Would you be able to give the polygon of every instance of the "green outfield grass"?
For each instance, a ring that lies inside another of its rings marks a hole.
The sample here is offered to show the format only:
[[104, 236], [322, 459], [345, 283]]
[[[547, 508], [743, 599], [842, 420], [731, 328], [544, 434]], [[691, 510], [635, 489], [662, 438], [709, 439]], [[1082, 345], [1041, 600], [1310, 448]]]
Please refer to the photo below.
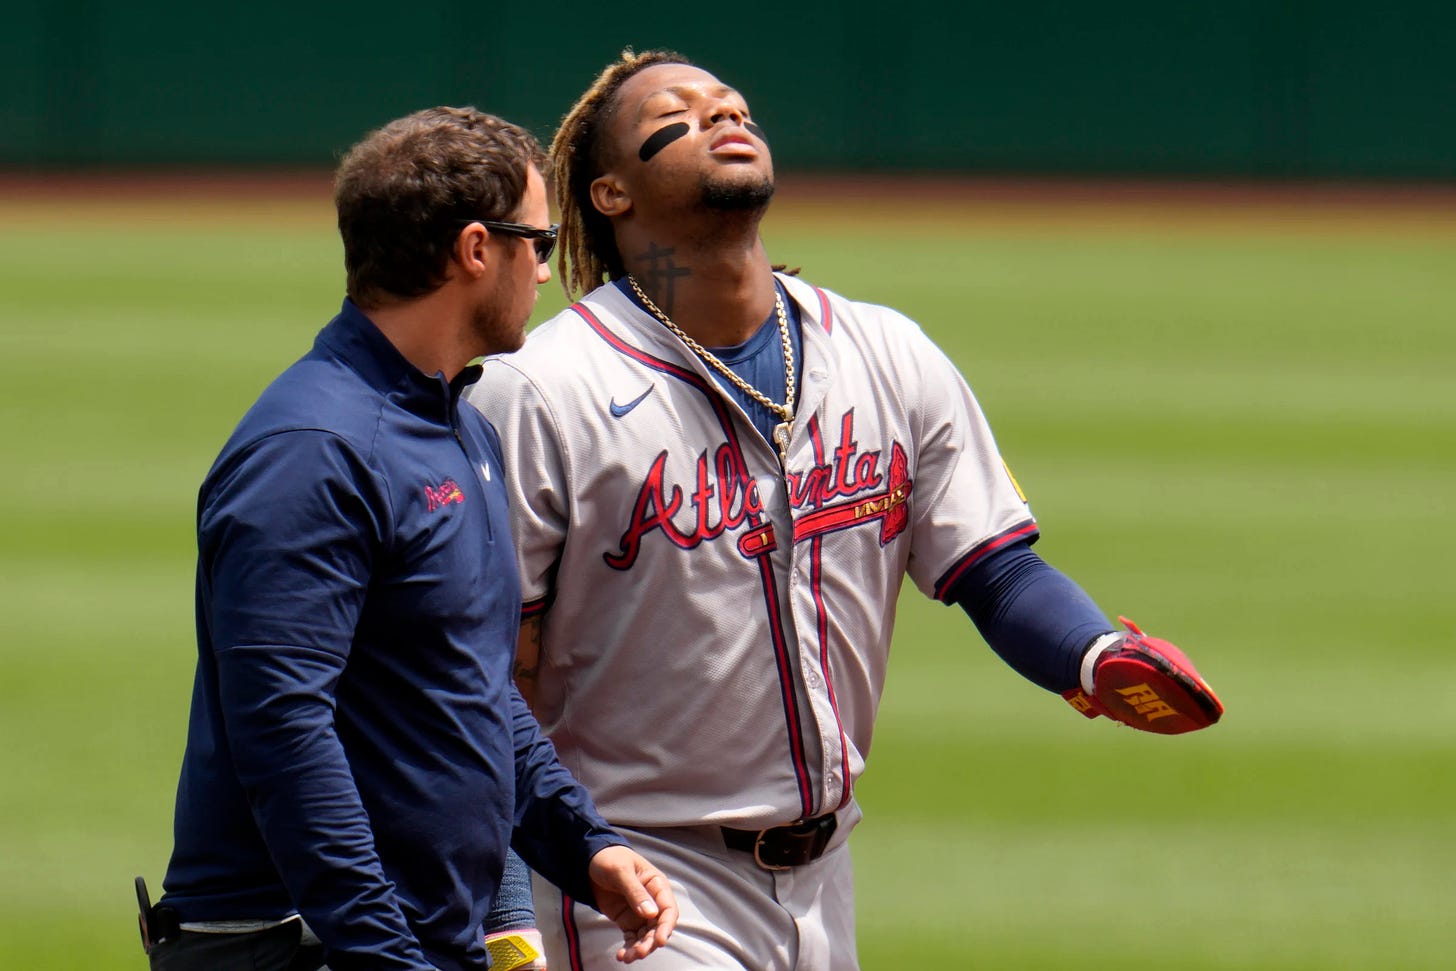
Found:
[[[935, 208], [879, 219], [818, 221], [786, 204], [765, 224], [770, 253], [825, 287], [898, 307], [919, 320], [967, 373], [1043, 526], [1041, 553], [1080, 580], [1102, 605], [1184, 645], [1227, 702], [1226, 722], [1204, 734], [1170, 740], [1087, 721], [1003, 667], [958, 611], [933, 605], [907, 586], [876, 742], [859, 792], [868, 816], [854, 840], [865, 969], [1449, 969], [1456, 902], [1456, 608], [1450, 555], [1456, 532], [1456, 228], [1267, 219], [1143, 223], [951, 217]], [[343, 295], [339, 252], [326, 199], [254, 217], [235, 200], [80, 215], [0, 202], [0, 591], [0, 723], [6, 781], [0, 788], [0, 968], [140, 968], [130, 878], [144, 873], [159, 894], [192, 671], [193, 500], [216, 449], [264, 384], [305, 349]], [[537, 319], [563, 305], [555, 283], [544, 292]]]

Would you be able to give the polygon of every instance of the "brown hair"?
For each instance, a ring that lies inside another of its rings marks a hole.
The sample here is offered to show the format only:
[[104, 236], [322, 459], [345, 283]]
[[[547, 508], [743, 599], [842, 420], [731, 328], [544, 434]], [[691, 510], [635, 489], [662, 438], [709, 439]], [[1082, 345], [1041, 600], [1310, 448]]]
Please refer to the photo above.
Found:
[[601, 173], [605, 159], [600, 141], [605, 119], [615, 107], [614, 98], [624, 83], [641, 70], [659, 64], [695, 65], [685, 57], [670, 50], [652, 50], [637, 55], [628, 47], [617, 60], [606, 67], [565, 116], [550, 147], [552, 165], [557, 177], [555, 191], [560, 216], [558, 269], [567, 297], [593, 289], [606, 280], [623, 276], [625, 271], [609, 220], [595, 209], [590, 197], [590, 185]]
[[510, 221], [518, 214], [526, 187], [528, 166], [534, 164], [546, 176], [550, 163], [536, 137], [523, 128], [470, 107], [434, 107], [402, 117], [369, 134], [347, 153], [336, 172], [334, 196], [347, 273], [347, 293], [363, 308], [431, 293], [443, 284], [449, 259], [463, 219], [477, 218]]

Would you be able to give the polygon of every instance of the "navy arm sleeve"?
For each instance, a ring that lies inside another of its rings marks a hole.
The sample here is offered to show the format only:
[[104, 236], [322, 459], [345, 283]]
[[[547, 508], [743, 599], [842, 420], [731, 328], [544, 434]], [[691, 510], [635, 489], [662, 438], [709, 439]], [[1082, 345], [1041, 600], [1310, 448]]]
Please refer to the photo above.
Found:
[[542, 875], [575, 900], [596, 908], [595, 894], [587, 872], [590, 858], [607, 846], [628, 844], [599, 814], [584, 787], [559, 763], [554, 746], [541, 733], [539, 725], [513, 684], [511, 690], [517, 777], [516, 825], [511, 846], [532, 870]]
[[330, 966], [341, 969], [360, 967], [419, 970], [432, 967], [410, 929], [377, 854], [368, 817], [335, 728], [335, 692], [346, 663], [371, 570], [384, 499], [367, 469], [336, 437], [315, 431], [290, 431], [261, 441], [215, 486], [200, 515], [199, 533], [208, 608], [205, 618], [216, 661], [221, 708], [235, 770], [279, 874], [301, 914], [328, 947]]
[[513, 850], [507, 853], [505, 869], [496, 895], [484, 921], [485, 934], [490, 934], [511, 930], [534, 929], [536, 925], [529, 868]]
[[1059, 694], [1080, 684], [1080, 664], [1087, 647], [1100, 635], [1114, 630], [1100, 609], [1075, 582], [1045, 562], [1025, 543], [1016, 543], [992, 553], [961, 577], [948, 593], [947, 600], [959, 604], [994, 651], [1017, 672], [1039, 686]]

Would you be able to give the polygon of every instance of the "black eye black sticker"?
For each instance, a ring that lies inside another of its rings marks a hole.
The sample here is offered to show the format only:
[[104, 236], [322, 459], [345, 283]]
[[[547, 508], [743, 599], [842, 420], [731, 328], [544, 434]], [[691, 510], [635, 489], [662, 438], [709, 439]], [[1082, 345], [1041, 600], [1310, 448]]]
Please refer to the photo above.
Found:
[[766, 136], [762, 128], [751, 122], [746, 122], [743, 127], [747, 130], [761, 141], [767, 144]]
[[642, 144], [639, 150], [640, 161], [647, 162], [669, 144], [687, 134], [690, 129], [689, 123], [677, 122], [663, 127], [648, 137]]

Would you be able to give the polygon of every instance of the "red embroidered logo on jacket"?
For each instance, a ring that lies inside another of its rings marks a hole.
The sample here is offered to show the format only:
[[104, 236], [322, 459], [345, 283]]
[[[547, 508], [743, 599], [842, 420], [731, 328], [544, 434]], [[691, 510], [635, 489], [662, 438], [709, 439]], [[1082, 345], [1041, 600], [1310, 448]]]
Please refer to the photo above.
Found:
[[424, 489], [427, 501], [427, 511], [432, 512], [445, 505], [452, 503], [462, 504], [465, 500], [465, 495], [453, 478], [447, 478], [437, 487], [426, 485]]

